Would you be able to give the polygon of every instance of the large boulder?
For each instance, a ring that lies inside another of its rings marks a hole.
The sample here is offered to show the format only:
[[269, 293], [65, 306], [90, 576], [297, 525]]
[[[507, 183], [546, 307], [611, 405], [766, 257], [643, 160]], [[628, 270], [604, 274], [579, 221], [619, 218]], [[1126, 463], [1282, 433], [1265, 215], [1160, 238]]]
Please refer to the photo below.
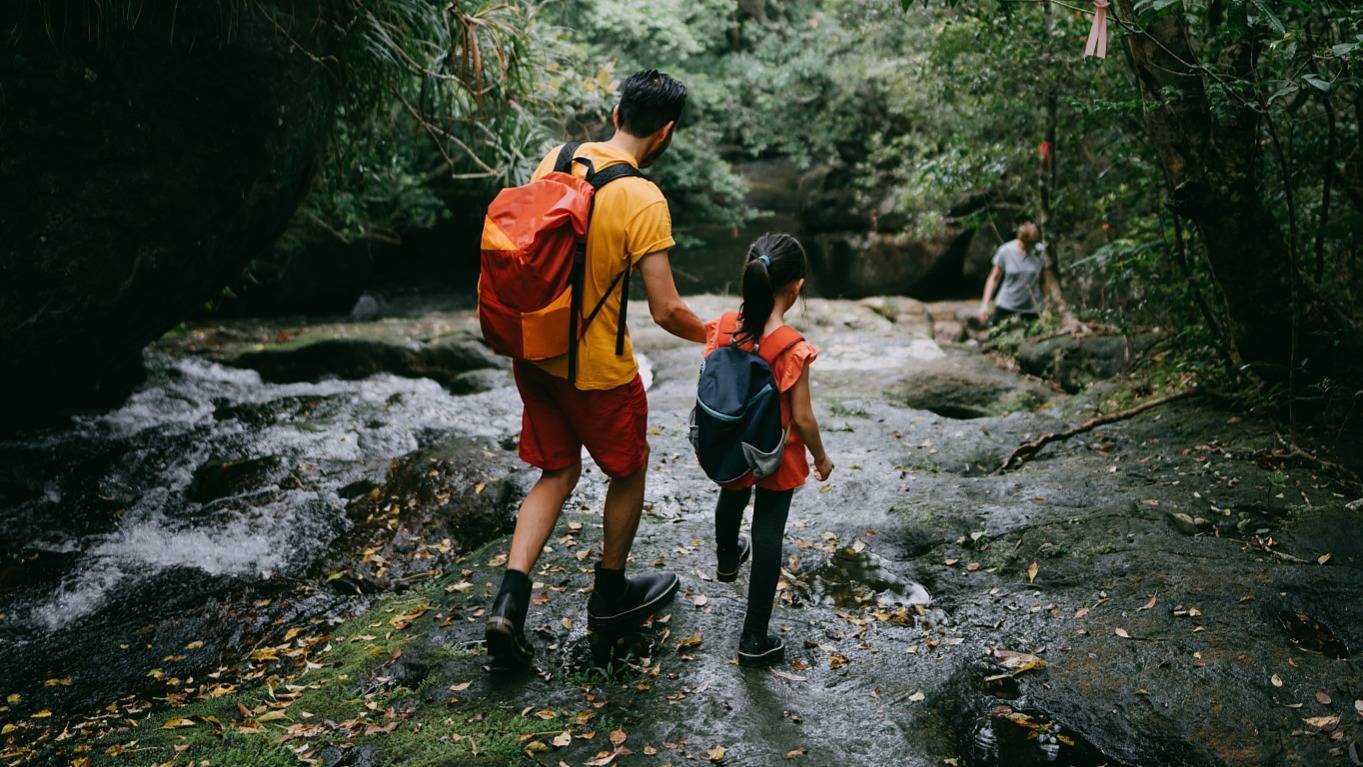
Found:
[[280, 235], [307, 188], [331, 122], [335, 75], [317, 62], [320, 5], [267, 1], [208, 9], [153, 3], [128, 16], [105, 4], [58, 0], [44, 3], [7, 3], [0, 13], [6, 43], [0, 50], [0, 89], [4, 102], [0, 128], [0, 337], [0, 378], [5, 381], [0, 423], [92, 396], [120, 396], [130, 377], [141, 373], [140, 348], [202, 306]]
[[956, 231], [926, 240], [904, 233], [868, 232], [841, 232], [817, 234], [807, 240], [806, 244], [816, 284], [823, 295], [841, 297], [859, 297], [884, 294], [905, 294], [920, 297], [932, 297], [951, 292], [959, 285], [961, 259], [972, 233]]
[[1139, 355], [1154, 343], [1155, 336], [1147, 334], [1132, 336], [1108, 335], [1077, 336], [1066, 334], [1057, 337], [1024, 341], [1017, 351], [1018, 366], [1029, 374], [1055, 381], [1068, 391], [1075, 392], [1094, 381], [1114, 378], [1127, 372]]
[[425, 341], [372, 338], [337, 338], [248, 352], [226, 360], [230, 364], [259, 371], [263, 380], [274, 382], [316, 381], [329, 377], [351, 380], [363, 379], [381, 372], [415, 378], [429, 378], [443, 385], [466, 388], [465, 374], [475, 371], [503, 368], [506, 361], [495, 356], [477, 339], [468, 334], [457, 333]]
[[999, 241], [997, 221], [990, 221], [982, 228], [975, 228], [983, 210], [989, 220], [989, 195], [973, 195], [941, 213], [943, 223], [936, 234], [925, 236], [915, 233], [912, 219], [901, 212], [893, 197], [885, 196], [879, 203], [863, 206], [845, 168], [821, 165], [800, 177], [800, 219], [816, 287], [823, 296], [859, 298], [872, 295], [901, 294], [923, 299], [941, 298], [975, 290], [983, 283]]
[[954, 419], [972, 419], [1037, 409], [1053, 398], [1054, 393], [1040, 382], [997, 367], [986, 358], [976, 353], [956, 353], [935, 360], [921, 361], [913, 366], [885, 392], [891, 400], [911, 408], [929, 411], [941, 416]]

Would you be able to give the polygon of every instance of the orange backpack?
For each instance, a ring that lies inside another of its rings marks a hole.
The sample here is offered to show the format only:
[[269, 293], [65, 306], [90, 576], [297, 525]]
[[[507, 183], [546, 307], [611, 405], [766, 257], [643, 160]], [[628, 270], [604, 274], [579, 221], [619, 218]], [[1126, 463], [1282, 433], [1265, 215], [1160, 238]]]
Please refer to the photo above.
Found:
[[[526, 185], [503, 189], [490, 205], [485, 220], [481, 246], [481, 271], [478, 287], [478, 314], [484, 337], [494, 352], [517, 359], [536, 361], [568, 355], [570, 382], [576, 382], [579, 341], [618, 283], [622, 292], [615, 354], [623, 355], [631, 264], [626, 256], [621, 272], [613, 279], [594, 308], [584, 316], [582, 307], [586, 260], [586, 238], [595, 193], [614, 179], [642, 175], [629, 163], [614, 164], [597, 172], [588, 158], [573, 158], [579, 143], [566, 143], [559, 152], [553, 171]], [[587, 169], [585, 180], [572, 175], [572, 163], [582, 163]]]

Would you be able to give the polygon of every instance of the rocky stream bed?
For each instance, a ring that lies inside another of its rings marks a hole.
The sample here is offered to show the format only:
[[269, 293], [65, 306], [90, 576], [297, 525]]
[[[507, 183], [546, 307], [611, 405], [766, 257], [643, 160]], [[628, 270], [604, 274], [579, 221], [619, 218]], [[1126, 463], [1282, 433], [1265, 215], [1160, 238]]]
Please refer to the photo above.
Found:
[[[147, 350], [148, 382], [120, 408], [0, 440], [0, 696], [0, 764], [85, 765], [561, 765], [954, 765], [958, 767], [1360, 764], [1363, 729], [1363, 510], [1348, 470], [1293, 452], [1275, 423], [1193, 396], [1055, 444], [1013, 472], [994, 471], [1021, 442], [1158, 395], [1133, 377], [1086, 384], [1080, 373], [1117, 374], [1148, 342], [1101, 342], [1087, 369], [1064, 339], [1030, 344], [1019, 360], [1065, 385], [1027, 376], [963, 343], [957, 306], [875, 298], [860, 302], [811, 300], [797, 324], [824, 350], [814, 370], [816, 405], [837, 473], [795, 494], [774, 628], [787, 636], [788, 662], [773, 670], [740, 669], [733, 661], [745, 585], [715, 582], [710, 515], [716, 491], [698, 473], [685, 436], [699, 352], [630, 312], [650, 387], [652, 455], [647, 505], [631, 566], [677, 570], [684, 580], [678, 599], [608, 669], [595, 667], [585, 625], [585, 594], [599, 546], [604, 478], [590, 463], [538, 570], [529, 627], [540, 654], [533, 673], [487, 673], [481, 645], [483, 611], [495, 591], [516, 503], [533, 477], [514, 457], [520, 410], [506, 365], [483, 350], [467, 310], [331, 323], [245, 322], [182, 328]], [[727, 308], [730, 300], [702, 295], [690, 301], [706, 317]]]

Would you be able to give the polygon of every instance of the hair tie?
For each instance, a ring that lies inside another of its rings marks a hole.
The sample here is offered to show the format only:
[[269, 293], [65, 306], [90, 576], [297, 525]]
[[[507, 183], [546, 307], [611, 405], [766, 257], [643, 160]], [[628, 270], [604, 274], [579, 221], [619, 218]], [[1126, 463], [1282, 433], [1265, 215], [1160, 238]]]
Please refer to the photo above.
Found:
[[769, 268], [771, 264], [771, 258], [767, 255], [763, 254], [758, 256], [757, 260], [761, 262], [765, 267]]

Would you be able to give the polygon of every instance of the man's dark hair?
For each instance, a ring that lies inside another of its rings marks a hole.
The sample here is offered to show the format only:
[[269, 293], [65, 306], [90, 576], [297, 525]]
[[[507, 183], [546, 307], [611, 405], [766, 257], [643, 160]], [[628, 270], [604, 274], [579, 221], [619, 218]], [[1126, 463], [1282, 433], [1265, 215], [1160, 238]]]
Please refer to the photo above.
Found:
[[639, 137], [650, 136], [668, 123], [679, 120], [687, 100], [687, 90], [681, 82], [655, 69], [649, 69], [634, 74], [625, 80], [620, 89], [619, 116], [619, 127], [627, 133]]

